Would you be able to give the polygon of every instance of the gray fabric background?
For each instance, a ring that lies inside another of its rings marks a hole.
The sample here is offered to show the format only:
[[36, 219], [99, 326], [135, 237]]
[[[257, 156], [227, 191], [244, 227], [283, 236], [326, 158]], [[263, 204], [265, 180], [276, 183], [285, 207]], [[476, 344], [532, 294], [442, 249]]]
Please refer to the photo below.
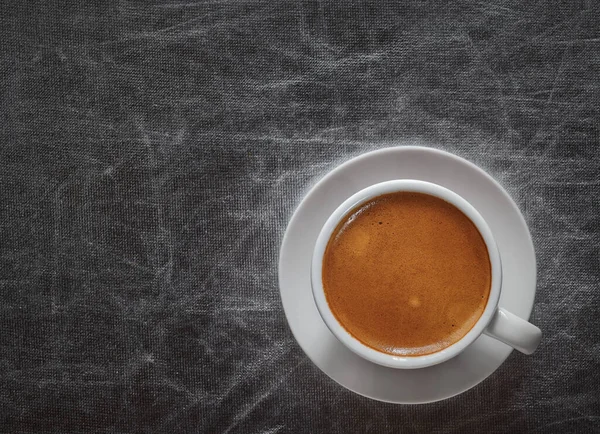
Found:
[[[0, 8], [0, 432], [194, 432], [215, 433], [484, 432], [600, 432], [600, 218], [597, 211], [600, 188], [600, 10], [597, 1], [414, 1], [358, 2], [319, 1], [93, 2], [4, 2]], [[398, 406], [372, 401], [345, 390], [313, 366], [293, 339], [283, 314], [277, 283], [278, 247], [291, 214], [309, 187], [337, 164], [368, 150], [416, 142], [449, 150], [485, 168], [510, 192], [528, 220], [538, 256], [538, 292], [532, 318], [546, 333], [538, 353], [528, 358], [514, 353], [500, 369], [479, 386], [449, 401], [421, 406]]]

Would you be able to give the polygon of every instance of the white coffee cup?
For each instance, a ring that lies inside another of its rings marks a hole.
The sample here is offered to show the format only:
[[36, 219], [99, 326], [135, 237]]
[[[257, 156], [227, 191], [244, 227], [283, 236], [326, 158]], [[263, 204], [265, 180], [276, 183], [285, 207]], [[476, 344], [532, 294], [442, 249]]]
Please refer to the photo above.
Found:
[[[355, 353], [372, 362], [388, 367], [406, 369], [420, 368], [438, 364], [456, 356], [477, 339], [482, 333], [501, 341], [526, 354], [532, 354], [539, 344], [542, 334], [539, 328], [498, 306], [502, 287], [502, 266], [499, 251], [489, 226], [475, 208], [458, 194], [436, 184], [415, 180], [394, 180], [373, 185], [362, 190], [350, 197], [335, 210], [326, 222], [318, 236], [312, 259], [311, 278], [313, 294], [319, 313], [330, 330], [342, 343]], [[337, 225], [349, 211], [375, 197], [394, 192], [414, 192], [432, 195], [452, 204], [461, 211], [475, 224], [487, 247], [491, 266], [491, 286], [488, 302], [480, 318], [464, 337], [450, 346], [435, 353], [419, 356], [397, 356], [378, 351], [362, 343], [345, 330], [332, 313], [325, 296], [322, 280], [322, 269], [323, 257], [329, 240]]]

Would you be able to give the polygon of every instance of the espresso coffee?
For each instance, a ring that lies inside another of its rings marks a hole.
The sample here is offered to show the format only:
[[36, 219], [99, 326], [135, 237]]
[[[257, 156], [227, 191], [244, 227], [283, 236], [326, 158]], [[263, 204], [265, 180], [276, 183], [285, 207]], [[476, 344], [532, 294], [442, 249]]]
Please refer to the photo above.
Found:
[[437, 352], [455, 343], [468, 333], [481, 316], [487, 304], [491, 287], [491, 266], [487, 248], [481, 235], [471, 220], [452, 204], [433, 196], [421, 193], [397, 192], [376, 197], [350, 211], [337, 226], [328, 242], [323, 259], [322, 280], [327, 303], [339, 323], [353, 336], [365, 345], [384, 353], [402, 356], [419, 356]]

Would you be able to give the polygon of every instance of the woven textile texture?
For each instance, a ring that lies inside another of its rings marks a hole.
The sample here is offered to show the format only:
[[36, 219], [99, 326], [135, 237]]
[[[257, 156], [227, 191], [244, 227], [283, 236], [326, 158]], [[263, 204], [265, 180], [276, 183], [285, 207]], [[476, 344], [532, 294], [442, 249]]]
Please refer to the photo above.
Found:
[[[255, 0], [173, 1], [0, 1], [0, 432], [310, 433], [397, 432], [452, 433], [577, 433], [600, 432], [600, 3], [592, 0], [386, 1], [271, 1]], [[402, 144], [423, 144], [453, 152], [483, 167], [511, 193], [530, 226], [538, 258], [538, 291], [531, 319], [546, 333], [538, 352], [530, 358], [514, 353], [491, 377], [473, 389], [447, 401], [421, 406], [401, 406], [372, 401], [340, 387], [313, 365], [294, 340], [283, 313], [277, 281], [278, 249], [289, 218], [310, 186], [343, 161], [367, 151]]]

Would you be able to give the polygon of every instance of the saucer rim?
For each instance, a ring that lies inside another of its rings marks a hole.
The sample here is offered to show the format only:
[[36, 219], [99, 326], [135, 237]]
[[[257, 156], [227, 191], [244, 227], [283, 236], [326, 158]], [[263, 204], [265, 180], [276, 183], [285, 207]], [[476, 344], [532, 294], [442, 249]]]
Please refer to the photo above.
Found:
[[[300, 211], [308, 200], [315, 192], [338, 174], [359, 161], [368, 158], [376, 158], [381, 154], [397, 152], [417, 151], [434, 154], [451, 159], [458, 164], [467, 165], [481, 176], [487, 178], [495, 188], [507, 201], [511, 206], [514, 216], [518, 219], [521, 226], [526, 229], [527, 238], [525, 242], [529, 246], [533, 261], [532, 266], [533, 295], [531, 304], [522, 311], [527, 313], [519, 315], [525, 320], [529, 320], [535, 303], [535, 296], [537, 292], [537, 258], [529, 227], [519, 207], [500, 183], [480, 167], [468, 160], [452, 153], [438, 148], [415, 145], [399, 145], [368, 151], [350, 158], [335, 167], [324, 175], [316, 182], [310, 186], [297, 204], [283, 235], [279, 251], [278, 268], [278, 277], [279, 291], [287, 323], [297, 343], [306, 355], [316, 367], [341, 386], [361, 396], [378, 401], [395, 404], [410, 405], [424, 404], [442, 401], [464, 393], [476, 386], [486, 379], [502, 366], [514, 349], [508, 347], [506, 353], [499, 358], [500, 362], [498, 366], [465, 389], [461, 389], [454, 393], [449, 393], [437, 399], [416, 400], [409, 402], [405, 402], [372, 396], [349, 387], [336, 379], [317, 364], [310, 351], [301, 344], [296, 332], [291, 324], [289, 315], [283, 302], [283, 275], [282, 270], [284, 258], [284, 252], [290, 240], [290, 230], [299, 218]], [[449, 188], [441, 183], [442, 187]], [[437, 366], [443, 366], [445, 362]]]

